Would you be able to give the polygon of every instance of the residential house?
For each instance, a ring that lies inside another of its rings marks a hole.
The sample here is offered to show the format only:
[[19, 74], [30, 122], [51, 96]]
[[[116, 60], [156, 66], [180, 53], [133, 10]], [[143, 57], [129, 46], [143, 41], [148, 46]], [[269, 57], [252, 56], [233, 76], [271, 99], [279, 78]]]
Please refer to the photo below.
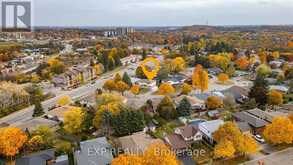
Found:
[[159, 139], [155, 139], [153, 138], [149, 135], [142, 131], [141, 132], [133, 133], [132, 135], [121, 137], [118, 139], [119, 143], [119, 146], [123, 149], [124, 153], [129, 154], [143, 154], [144, 151], [152, 144], [159, 143], [163, 143], [163, 141]]
[[253, 134], [262, 134], [263, 131], [265, 127], [269, 122], [266, 121], [255, 116], [254, 115], [247, 112], [237, 112], [232, 115], [235, 121], [238, 122], [247, 122], [251, 128], [252, 135]]
[[233, 96], [236, 102], [240, 103], [244, 103], [245, 100], [248, 99], [249, 91], [250, 90], [243, 87], [237, 86], [233, 86], [227, 89], [222, 91], [222, 92], [224, 95], [228, 95], [229, 94]]
[[250, 135], [251, 133], [251, 129], [248, 123], [246, 122], [236, 122], [236, 124], [242, 133], [245, 134]]
[[203, 136], [203, 140], [204, 139], [211, 144], [215, 144], [215, 142], [213, 138], [213, 133], [218, 130], [219, 127], [224, 124], [224, 121], [220, 119], [216, 120], [213, 120], [200, 123], [199, 124], [199, 129], [201, 132]]
[[74, 154], [76, 165], [110, 165], [113, 159], [112, 150], [112, 146], [110, 145], [105, 137], [102, 137], [98, 138], [80, 142], [80, 149], [76, 151], [75, 152]]
[[64, 73], [53, 78], [53, 82], [55, 86], [60, 87], [65, 89], [74, 88], [78, 87], [80, 84], [96, 79], [96, 73], [94, 68], [90, 66], [85, 66], [79, 65], [71, 68], [67, 71]]
[[77, 107], [71, 106], [66, 105], [64, 106], [58, 107], [54, 109], [47, 112], [46, 115], [47, 113], [46, 117], [50, 119], [57, 119], [59, 121], [64, 121], [64, 113], [71, 110], [72, 109]]
[[185, 98], [185, 96], [191, 105], [191, 109], [194, 110], [200, 110], [205, 109], [205, 102], [202, 100], [198, 99], [195, 97], [184, 95], [180, 95], [180, 96], [175, 98], [175, 104], [178, 106], [180, 104], [181, 100]]
[[269, 90], [275, 90], [286, 94], [287, 92], [288, 94], [289, 88], [283, 85], [270, 85], [269, 88]]
[[195, 142], [202, 140], [202, 135], [198, 128], [199, 127], [197, 127], [193, 125], [185, 125], [187, 126], [180, 127], [175, 129], [174, 133], [166, 136], [164, 139], [165, 141], [173, 150], [178, 151], [183, 151], [183, 152], [189, 148], [189, 145]]
[[47, 126], [51, 128], [52, 128], [58, 125], [58, 122], [51, 120], [43, 118], [32, 118], [34, 119], [22, 121], [14, 123], [13, 126], [21, 129], [24, 131], [27, 130], [32, 131], [36, 129], [40, 126]]
[[54, 149], [48, 149], [50, 150], [46, 150], [35, 153], [25, 156], [21, 157], [16, 159], [15, 165], [54, 165], [55, 155], [54, 157], [55, 151]]

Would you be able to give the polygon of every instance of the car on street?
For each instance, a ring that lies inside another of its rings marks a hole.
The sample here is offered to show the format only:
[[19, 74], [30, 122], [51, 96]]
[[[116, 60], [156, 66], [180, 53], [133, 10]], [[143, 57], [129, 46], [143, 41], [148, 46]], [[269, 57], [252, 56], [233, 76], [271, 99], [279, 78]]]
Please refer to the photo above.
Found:
[[265, 142], [265, 140], [261, 137], [262, 136], [257, 134], [253, 136], [255, 140], [262, 144], [266, 143]]

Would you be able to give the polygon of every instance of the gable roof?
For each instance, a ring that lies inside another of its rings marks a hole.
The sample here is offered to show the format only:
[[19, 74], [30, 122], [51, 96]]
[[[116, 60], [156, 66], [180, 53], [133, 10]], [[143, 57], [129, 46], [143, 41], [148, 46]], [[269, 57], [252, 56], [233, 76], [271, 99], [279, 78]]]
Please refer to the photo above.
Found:
[[113, 159], [112, 150], [112, 146], [108, 143], [106, 138], [105, 137], [102, 137], [98, 138], [81, 142], [80, 143], [80, 150], [74, 152], [76, 153], [74, 154], [77, 161], [77, 165], [106, 165], [111, 163]]
[[187, 144], [181, 136], [176, 134], [169, 134], [171, 135], [167, 135], [165, 138], [165, 141], [173, 148], [171, 149], [178, 150], [184, 149], [188, 148], [188, 145]]
[[246, 122], [250, 125], [256, 128], [264, 127], [264, 126], [268, 124], [268, 122], [250, 114], [246, 112], [237, 112], [233, 114], [234, 117], [241, 121]]
[[126, 153], [129, 152], [132, 154], [142, 154], [148, 147], [150, 145], [154, 143], [161, 143], [163, 142], [159, 139], [155, 139], [150, 136], [142, 131], [143, 132], [138, 132], [128, 136], [120, 137], [119, 140], [121, 147]]
[[199, 124], [199, 128], [201, 132], [202, 132], [211, 138], [212, 138], [212, 134], [223, 124], [224, 124], [224, 121], [220, 119], [216, 120], [213, 120], [200, 123]]
[[248, 123], [246, 122], [236, 122], [237, 125], [241, 132], [245, 132], [250, 131], [250, 127]]
[[227, 89], [222, 91], [223, 94], [232, 94], [236, 100], [237, 99], [240, 98], [246, 96], [244, 97], [248, 96], [249, 92], [249, 90], [239, 86], [233, 86]]
[[21, 157], [21, 158], [16, 159], [16, 163], [14, 164], [19, 165], [46, 165], [46, 161], [54, 159], [54, 155], [55, 151], [54, 149], [48, 149], [50, 150], [46, 150], [29, 155]]
[[193, 125], [187, 125], [185, 126], [177, 128], [179, 129], [181, 134], [184, 138], [188, 138], [193, 137], [196, 133], [197, 135], [198, 129], [199, 128]]

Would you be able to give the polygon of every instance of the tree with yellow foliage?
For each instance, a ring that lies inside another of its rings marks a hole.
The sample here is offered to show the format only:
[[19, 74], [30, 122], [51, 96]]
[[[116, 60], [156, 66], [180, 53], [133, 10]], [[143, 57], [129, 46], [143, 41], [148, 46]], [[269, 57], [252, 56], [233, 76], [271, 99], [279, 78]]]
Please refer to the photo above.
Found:
[[267, 56], [266, 52], [262, 51], [260, 52], [259, 52], [258, 56], [261, 63], [262, 64], [266, 64], [267, 62]]
[[104, 83], [103, 88], [103, 89], [108, 90], [110, 92], [116, 89], [116, 85], [114, 80], [108, 80]]
[[137, 155], [126, 155], [124, 154], [120, 155], [112, 161], [112, 165], [181, 165], [181, 164], [177, 159], [175, 154], [171, 151], [169, 147], [162, 143], [153, 143], [155, 144], [151, 144], [147, 149], [141, 156]]
[[208, 85], [209, 79], [207, 71], [203, 70], [202, 66], [201, 65], [197, 65], [194, 70], [193, 73], [192, 77], [192, 81], [193, 87], [194, 87], [201, 90], [201, 92], [203, 92], [208, 89]]
[[265, 139], [269, 142], [273, 144], [280, 144], [285, 143], [289, 144], [293, 142], [293, 125], [290, 119], [285, 117], [275, 117], [277, 118], [273, 119], [272, 123], [266, 126], [264, 131], [263, 134]]
[[122, 81], [118, 81], [116, 84], [116, 90], [120, 92], [121, 92], [122, 95], [124, 95], [124, 92], [129, 89], [129, 87], [126, 83]]
[[235, 63], [239, 69], [244, 70], [246, 70], [248, 67], [250, 63], [250, 62], [247, 57], [243, 56], [245, 57], [241, 57], [235, 61]]
[[82, 110], [82, 109], [78, 107], [75, 107], [64, 113], [64, 130], [68, 132], [69, 133], [73, 134], [77, 134], [81, 132], [82, 130], [82, 126], [85, 118], [85, 114]]
[[94, 67], [95, 72], [97, 76], [101, 75], [104, 71], [104, 68], [102, 64], [95, 64]]
[[278, 59], [280, 57], [280, 53], [277, 51], [275, 51], [271, 53], [271, 58], [274, 60]]
[[162, 83], [159, 87], [159, 94], [162, 95], [169, 95], [175, 93], [175, 89], [174, 88], [171, 84], [167, 83]]
[[143, 160], [141, 156], [134, 155], [130, 155], [122, 154], [120, 155], [112, 161], [111, 165], [144, 165]]
[[213, 67], [219, 67], [223, 70], [224, 70], [225, 72], [228, 67], [231, 61], [231, 57], [233, 54], [219, 53], [220, 54], [213, 55], [213, 54], [208, 56], [208, 58], [210, 62]]
[[169, 147], [162, 143], [154, 143], [153, 145], [152, 143], [144, 153], [143, 156], [143, 164], [146, 165], [180, 165], [179, 161], [176, 159], [176, 155], [171, 151]]
[[49, 66], [49, 70], [54, 73], [56, 74], [60, 74], [64, 72], [65, 70], [65, 64], [64, 66], [63, 62], [59, 61], [58, 59], [54, 57], [55, 58], [50, 58], [47, 62], [47, 63]]
[[116, 114], [117, 114], [120, 112], [121, 108], [120, 108], [123, 101], [123, 97], [121, 95], [112, 93], [104, 93], [102, 94], [97, 96], [96, 101], [97, 108], [95, 109], [97, 110], [95, 116], [93, 120], [93, 124], [97, 129], [100, 128], [101, 123], [103, 114], [106, 111], [108, 111], [115, 115]]
[[140, 86], [137, 84], [136, 84], [132, 86], [130, 90], [132, 94], [133, 93], [134, 95], [138, 95], [140, 91]]
[[221, 99], [217, 96], [209, 96], [206, 101], [207, 102], [205, 102], [208, 109], [211, 110], [219, 108], [223, 106], [223, 103]]
[[186, 83], [183, 83], [181, 89], [182, 87], [181, 92], [182, 94], [187, 95], [192, 91], [192, 86]]
[[12, 157], [19, 153], [20, 150], [23, 146], [27, 140], [27, 137], [24, 132], [19, 129], [20, 128], [7, 127], [5, 128], [0, 128], [0, 155], [6, 156], [8, 157]]
[[66, 96], [61, 97], [57, 102], [58, 105], [61, 106], [67, 105], [67, 104], [71, 103], [71, 98], [70, 97], [66, 95]]
[[293, 113], [291, 113], [288, 117], [291, 121], [293, 125]]
[[231, 141], [235, 150], [235, 153], [241, 154], [245, 154], [254, 153], [258, 151], [259, 147], [256, 142], [250, 135], [246, 135], [242, 134], [240, 130], [236, 125], [234, 122], [226, 122], [225, 124], [221, 125], [217, 131], [213, 134], [214, 139], [219, 143], [220, 143], [225, 140]]
[[182, 57], [177, 57], [171, 61], [171, 66], [170, 68], [171, 72], [177, 73], [185, 69], [186, 66], [185, 61]]
[[232, 142], [228, 140], [225, 139], [221, 141], [215, 146], [214, 151], [214, 157], [217, 158], [232, 158], [234, 155], [236, 151]]
[[229, 76], [228, 75], [224, 73], [220, 73], [217, 78], [218, 78], [218, 81], [222, 84], [223, 84], [229, 80]]
[[268, 95], [267, 100], [268, 98], [268, 104], [273, 105], [271, 106], [279, 105], [283, 104], [283, 95], [282, 93], [275, 90], [271, 90], [267, 95]]

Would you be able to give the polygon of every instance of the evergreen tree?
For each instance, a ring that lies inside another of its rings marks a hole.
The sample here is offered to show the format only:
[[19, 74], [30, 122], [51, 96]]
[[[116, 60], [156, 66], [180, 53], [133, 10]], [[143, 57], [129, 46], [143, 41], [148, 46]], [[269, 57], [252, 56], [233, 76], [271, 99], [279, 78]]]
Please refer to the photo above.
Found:
[[260, 106], [262, 106], [266, 105], [267, 101], [268, 86], [266, 80], [265, 82], [265, 78], [262, 76], [257, 76], [254, 82], [254, 84], [250, 91], [249, 96], [249, 98], [254, 99], [255, 99], [256, 103]]
[[180, 116], [189, 116], [191, 113], [191, 105], [187, 98], [185, 96], [180, 102], [178, 107], [177, 108], [177, 112], [179, 115]]
[[36, 106], [34, 108], [33, 117], [37, 117], [43, 115], [44, 113], [43, 107], [42, 106], [40, 100], [35, 100], [34, 106]]
[[147, 53], [146, 49], [143, 49], [142, 56], [142, 60], [146, 59], [147, 55]]
[[127, 72], [124, 72], [122, 80], [124, 82], [130, 87], [132, 86], [131, 78], [129, 76]]
[[136, 69], [136, 77], [142, 79], [146, 79], [147, 78], [143, 71], [141, 66], [138, 66]]

